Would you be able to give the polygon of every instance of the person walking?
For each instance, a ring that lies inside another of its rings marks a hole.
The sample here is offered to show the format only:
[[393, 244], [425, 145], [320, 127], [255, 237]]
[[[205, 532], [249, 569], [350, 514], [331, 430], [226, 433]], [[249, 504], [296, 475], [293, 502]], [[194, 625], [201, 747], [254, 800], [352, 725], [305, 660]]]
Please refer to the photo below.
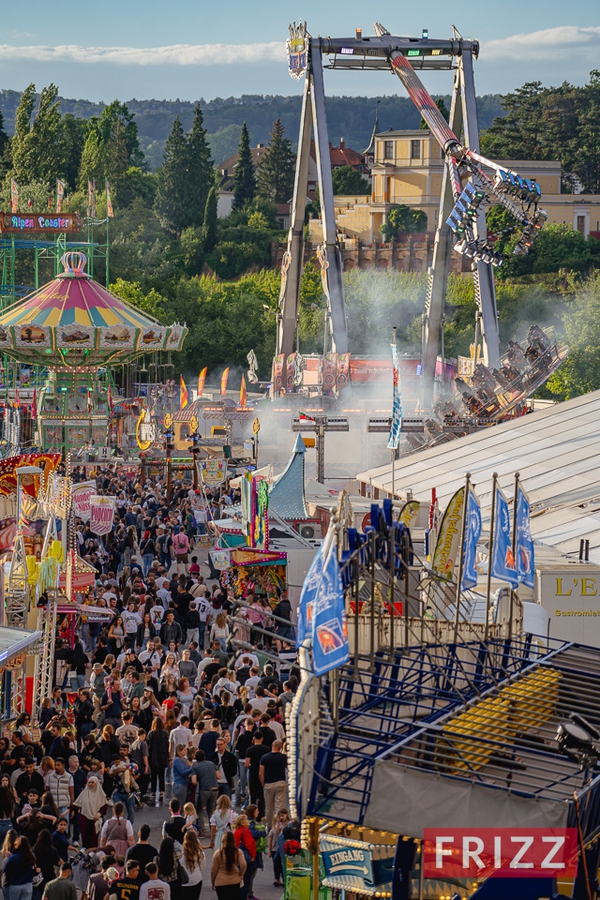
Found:
[[160, 792], [160, 799], [162, 800], [164, 796], [165, 786], [165, 772], [169, 762], [169, 739], [161, 718], [157, 715], [153, 720], [148, 739], [148, 748], [150, 767], [151, 782], [150, 787], [151, 794], [156, 795], [157, 785]]
[[203, 836], [209, 832], [211, 818], [213, 814], [218, 795], [218, 784], [216, 772], [216, 767], [212, 761], [206, 760], [204, 752], [198, 748], [195, 755], [195, 761], [192, 767], [192, 774], [196, 776], [197, 784], [196, 806], [198, 811], [200, 836]]
[[108, 807], [109, 801], [104, 792], [97, 777], [91, 775], [85, 787], [75, 800], [73, 805], [78, 814], [79, 827], [81, 835], [82, 846], [87, 850], [98, 846], [98, 833], [102, 827], [102, 818]]
[[158, 865], [154, 862], [149, 862], [145, 868], [145, 874], [148, 880], [141, 885], [139, 900], [166, 900], [171, 900], [170, 885], [159, 878], [158, 871]]
[[232, 808], [230, 799], [227, 795], [223, 795], [218, 798], [215, 811], [210, 821], [211, 831], [211, 836], [209, 848], [217, 850], [221, 847], [223, 836], [230, 831], [235, 819], [235, 814]]
[[214, 890], [216, 890], [218, 900], [241, 900], [241, 888], [247, 864], [242, 851], [236, 847], [235, 838], [233, 832], [228, 832], [224, 835], [221, 848], [214, 853], [211, 871], [211, 883]]
[[243, 886], [241, 892], [241, 900], [247, 900], [250, 892], [249, 890], [253, 877], [256, 859], [256, 842], [249, 828], [249, 822], [247, 816], [243, 814], [236, 817], [234, 824], [234, 836], [236, 847], [242, 851], [246, 864], [246, 868], [243, 879]]
[[177, 858], [175, 852], [174, 840], [170, 837], [164, 837], [161, 843], [158, 856], [155, 861], [158, 866], [158, 874], [160, 879], [170, 886], [171, 900], [182, 900], [182, 890], [184, 882], [186, 882], [187, 876]]
[[23, 835], [16, 839], [13, 852], [6, 861], [3, 872], [4, 889], [7, 900], [31, 900], [33, 889], [33, 879], [36, 867], [35, 860], [28, 838]]
[[287, 756], [282, 753], [282, 741], [274, 741], [271, 752], [266, 754], [260, 759], [259, 770], [259, 778], [264, 790], [266, 823], [268, 828], [272, 827], [275, 815], [284, 807], [287, 788]]
[[44, 888], [43, 895], [43, 900], [77, 900], [78, 894], [77, 889], [71, 878], [72, 867], [70, 861], [64, 861], [60, 867], [60, 874], [55, 878], [47, 882]]
[[193, 773], [192, 768], [187, 758], [187, 747], [183, 744], [177, 744], [175, 752], [175, 756], [173, 762], [173, 796], [177, 798], [182, 809], [187, 799], [189, 780]]
[[199, 841], [197, 832], [192, 828], [186, 832], [183, 842], [183, 853], [180, 861], [182, 866], [188, 877], [188, 882], [183, 886], [182, 895], [182, 900], [199, 900], [200, 894], [202, 889], [203, 877], [202, 871], [205, 864], [205, 856]]

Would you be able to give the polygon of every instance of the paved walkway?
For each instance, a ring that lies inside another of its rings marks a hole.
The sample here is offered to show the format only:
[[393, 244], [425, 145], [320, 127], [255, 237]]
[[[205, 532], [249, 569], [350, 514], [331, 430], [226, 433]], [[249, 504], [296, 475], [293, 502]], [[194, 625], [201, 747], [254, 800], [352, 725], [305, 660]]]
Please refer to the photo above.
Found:
[[[134, 827], [135, 833], [142, 823], [148, 823], [152, 829], [150, 841], [157, 849], [160, 845], [162, 824], [169, 816], [168, 807], [169, 793], [167, 793], [167, 801], [159, 807], [148, 806], [136, 812]], [[263, 854], [264, 864], [264, 869], [257, 872], [254, 884], [255, 896], [261, 900], [281, 900], [284, 889], [273, 886], [273, 873], [272, 860]], [[213, 850], [205, 850], [206, 858], [206, 864], [203, 874], [203, 884], [201, 900], [216, 898], [216, 893], [211, 892], [210, 877], [210, 869], [212, 862]]]

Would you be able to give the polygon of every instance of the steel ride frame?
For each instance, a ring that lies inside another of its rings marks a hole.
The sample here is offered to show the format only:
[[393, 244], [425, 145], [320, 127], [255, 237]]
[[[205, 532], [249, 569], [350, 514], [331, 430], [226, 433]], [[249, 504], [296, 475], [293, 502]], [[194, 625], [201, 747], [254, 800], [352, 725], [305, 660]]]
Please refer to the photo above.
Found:
[[[457, 38], [453, 40], [417, 39], [390, 35], [381, 25], [375, 25], [375, 36], [334, 39], [306, 37], [307, 64], [298, 145], [291, 219], [287, 248], [284, 254], [277, 326], [277, 353], [287, 356], [293, 352], [298, 319], [300, 287], [304, 260], [304, 223], [312, 131], [314, 135], [323, 232], [319, 258], [329, 314], [329, 323], [333, 352], [344, 353], [349, 350], [342, 256], [337, 238], [324, 93], [323, 68], [378, 71], [391, 71], [397, 74], [444, 152], [448, 163], [445, 167], [424, 316], [423, 333], [422, 403], [425, 409], [431, 408], [453, 238], [447, 221], [460, 190], [455, 156], [462, 160], [471, 152], [479, 155], [479, 145], [473, 63], [479, 52], [479, 42]], [[499, 357], [498, 321], [492, 264], [476, 259], [472, 264], [476, 298], [482, 325], [483, 360], [487, 366], [495, 366]], [[415, 72], [416, 67], [426, 70], [455, 70], [450, 119], [447, 123]], [[475, 238], [486, 235], [485, 211], [480, 207], [474, 229]], [[458, 140], [462, 129], [464, 145]]]

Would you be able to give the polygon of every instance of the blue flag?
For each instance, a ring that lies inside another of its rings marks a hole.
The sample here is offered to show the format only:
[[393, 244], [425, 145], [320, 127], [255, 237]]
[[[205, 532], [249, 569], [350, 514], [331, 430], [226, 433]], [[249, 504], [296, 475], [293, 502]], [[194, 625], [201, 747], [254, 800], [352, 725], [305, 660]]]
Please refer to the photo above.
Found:
[[342, 585], [340, 571], [336, 553], [334, 548], [326, 562], [322, 564], [322, 573], [312, 611], [312, 626], [313, 670], [316, 676], [320, 676], [346, 662], [349, 658], [349, 646]]
[[322, 553], [322, 544], [318, 550], [312, 562], [303, 584], [297, 615], [296, 645], [299, 649], [306, 637], [312, 637], [312, 619], [314, 607], [314, 603], [322, 578], [322, 568], [323, 564]]
[[461, 591], [477, 586], [478, 576], [476, 568], [476, 561], [477, 546], [481, 532], [482, 524], [480, 503], [474, 491], [470, 487], [467, 497], [463, 553], [462, 560], [463, 564], [461, 586]]
[[517, 585], [517, 576], [511, 538], [511, 519], [507, 500], [501, 489], [497, 486], [495, 504], [494, 539], [491, 560], [491, 572], [492, 576], [513, 585]]
[[390, 430], [388, 442], [388, 449], [397, 450], [401, 433], [402, 411], [402, 400], [397, 347], [395, 343], [391, 343], [391, 351], [393, 367], [393, 405]]
[[518, 484], [516, 501], [517, 505], [516, 526], [517, 531], [516, 550], [516, 562], [517, 578], [519, 582], [530, 588], [534, 588], [534, 571], [535, 567], [534, 546], [530, 528], [530, 505], [527, 495]]

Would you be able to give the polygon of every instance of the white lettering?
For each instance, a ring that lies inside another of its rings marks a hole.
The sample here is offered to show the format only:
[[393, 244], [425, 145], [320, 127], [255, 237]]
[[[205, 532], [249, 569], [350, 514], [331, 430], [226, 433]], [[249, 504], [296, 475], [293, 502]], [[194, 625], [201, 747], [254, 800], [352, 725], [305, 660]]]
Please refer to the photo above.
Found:
[[445, 849], [443, 844], [453, 843], [453, 837], [443, 836], [439, 836], [436, 840], [436, 869], [442, 869], [444, 857], [451, 856], [453, 851], [449, 848]]
[[567, 867], [566, 866], [565, 862], [554, 862], [554, 858], [559, 851], [559, 849], [563, 848], [566, 842], [566, 837], [545, 836], [541, 838], [543, 843], [553, 843], [554, 846], [543, 860], [541, 864], [541, 868], [550, 868], [554, 869]]
[[533, 844], [534, 838], [533, 836], [525, 836], [521, 837], [511, 837], [510, 839], [512, 843], [516, 843], [521, 842], [522, 844], [521, 848], [514, 856], [510, 863], [510, 868], [516, 869], [533, 868], [533, 863], [522, 863], [521, 861], [523, 857]]
[[[463, 839], [463, 868], [468, 869], [471, 861], [475, 862], [478, 869], [482, 869], [485, 867], [479, 854], [484, 850], [484, 841], [480, 838], [472, 836], [470, 837], [465, 836]], [[473, 845], [474, 849], [470, 849]]]

